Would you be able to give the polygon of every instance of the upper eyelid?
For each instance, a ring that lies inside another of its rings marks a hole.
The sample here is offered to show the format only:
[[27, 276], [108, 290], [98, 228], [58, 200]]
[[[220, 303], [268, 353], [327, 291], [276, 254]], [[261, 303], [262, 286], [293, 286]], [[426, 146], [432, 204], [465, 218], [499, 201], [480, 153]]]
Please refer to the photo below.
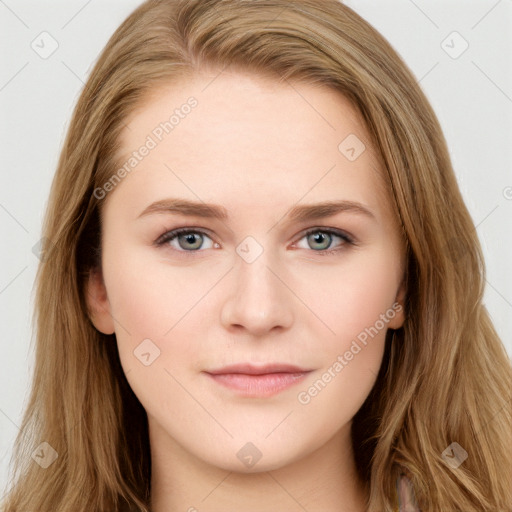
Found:
[[300, 236], [301, 238], [311, 233], [316, 232], [326, 232], [341, 237], [345, 237], [351, 240], [355, 240], [353, 236], [344, 230], [337, 228], [323, 228], [320, 227], [316, 228], [309, 228], [302, 231]]
[[213, 238], [209, 231], [203, 228], [198, 228], [183, 226], [183, 227], [172, 229], [167, 230], [163, 233], [156, 239], [154, 243], [158, 245], [159, 242], [164, 243], [175, 238], [181, 234], [186, 233], [199, 233], [208, 236], [213, 242]]
[[[209, 229], [190, 226], [184, 226], [177, 228], [168, 230], [158, 237], [155, 242], [158, 246], [159, 240], [161, 244], [174, 239], [184, 233], [199, 233], [208, 236], [215, 244], [216, 242]], [[342, 239], [348, 239], [348, 242], [354, 243], [355, 239], [351, 234], [342, 229], [318, 226], [304, 229], [300, 233], [295, 239], [294, 244], [310, 234], [316, 232], [325, 232], [339, 237]], [[192, 252], [199, 252], [197, 251], [189, 251]]]

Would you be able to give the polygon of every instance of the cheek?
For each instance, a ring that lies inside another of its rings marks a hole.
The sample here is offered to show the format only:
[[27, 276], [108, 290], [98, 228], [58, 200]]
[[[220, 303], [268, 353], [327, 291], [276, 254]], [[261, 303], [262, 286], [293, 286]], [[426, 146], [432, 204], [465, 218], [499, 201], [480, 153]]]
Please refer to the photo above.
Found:
[[[116, 324], [116, 335], [120, 358], [126, 373], [133, 368], [137, 375], [145, 370], [137, 356], [140, 352], [144, 353], [159, 354], [151, 365], [152, 370], [161, 367], [180, 374], [184, 368], [197, 365], [198, 356], [206, 340], [209, 325], [215, 320], [214, 316], [205, 321], [206, 309], [210, 312], [209, 300], [211, 292], [228, 268], [203, 265], [173, 266], [161, 258], [148, 258], [147, 252], [127, 248], [125, 250], [109, 253], [105, 250], [104, 272], [111, 310]], [[124, 258], [117, 257], [121, 254], [126, 254]]]
[[199, 337], [191, 334], [200, 327], [194, 316], [200, 311], [203, 298], [218, 277], [210, 275], [200, 275], [191, 267], [174, 268], [162, 262], [138, 255], [136, 250], [131, 249], [132, 253], [123, 259], [105, 257], [104, 271], [111, 311], [116, 323], [116, 336], [120, 360], [130, 386], [148, 412], [158, 416], [159, 410], [171, 410], [176, 407], [186, 407], [186, 396], [178, 383], [183, 381], [182, 375], [197, 358]]
[[363, 404], [375, 383], [381, 365], [384, 352], [386, 335], [390, 320], [395, 316], [394, 302], [396, 282], [386, 263], [374, 261], [372, 266], [366, 264], [341, 271], [331, 272], [322, 294], [318, 290], [310, 294], [308, 300], [317, 306], [316, 313], [329, 328], [323, 328], [321, 337], [317, 337], [313, 352], [321, 363], [313, 378], [297, 391], [297, 401], [310, 418], [323, 418], [323, 423], [316, 426], [324, 433], [333, 433], [339, 425], [350, 421]]
[[173, 267], [162, 260], [147, 257], [131, 249], [132, 253], [126, 251], [127, 256], [119, 263], [107, 264], [106, 273], [106, 282], [112, 315], [130, 332], [134, 332], [147, 337], [162, 337], [187, 315], [216, 282], [218, 272], [210, 270], [205, 272], [191, 266]]
[[391, 253], [370, 254], [360, 257], [356, 256], [337, 266], [320, 266], [307, 269], [297, 281], [298, 294], [310, 308], [318, 320], [321, 320], [322, 346], [330, 353], [348, 350], [352, 340], [359, 339], [363, 341], [370, 331], [375, 339], [383, 339], [390, 320], [396, 315], [393, 309], [397, 290], [398, 272], [396, 261]]

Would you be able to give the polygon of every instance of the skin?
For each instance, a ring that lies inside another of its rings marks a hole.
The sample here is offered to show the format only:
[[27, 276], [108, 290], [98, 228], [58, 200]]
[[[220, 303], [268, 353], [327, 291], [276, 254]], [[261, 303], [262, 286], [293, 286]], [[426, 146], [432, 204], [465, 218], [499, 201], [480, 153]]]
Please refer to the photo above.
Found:
[[[91, 275], [88, 295], [92, 321], [99, 331], [116, 334], [121, 362], [129, 383], [148, 414], [152, 462], [152, 505], [154, 512], [243, 510], [247, 512], [321, 510], [364, 512], [365, 494], [355, 472], [350, 436], [352, 419], [373, 387], [383, 356], [386, 328], [398, 329], [404, 322], [403, 308], [305, 405], [297, 395], [312, 386], [348, 349], [359, 334], [371, 326], [396, 303], [403, 304], [403, 246], [382, 177], [382, 171], [360, 116], [340, 93], [323, 86], [296, 83], [290, 84], [235, 71], [205, 72], [155, 90], [127, 120], [128, 128], [122, 135], [119, 162], [123, 162], [170, 113], [193, 95], [199, 103], [102, 201], [102, 270]], [[203, 371], [241, 362], [283, 362], [311, 369], [302, 382], [268, 398], [243, 397], [211, 380]], [[228, 219], [189, 217], [171, 212], [140, 215], [151, 203], [170, 197], [217, 204], [227, 209]], [[343, 199], [363, 204], [374, 216], [347, 211], [316, 219], [291, 222], [286, 215], [293, 206]], [[209, 235], [177, 239], [157, 248], [155, 241], [164, 233], [184, 226], [205, 230]], [[337, 147], [350, 134], [355, 134], [367, 148], [352, 162]], [[264, 251], [250, 264], [235, 250], [247, 236], [253, 237]], [[160, 349], [160, 355], [147, 367], [133, 353], [146, 338]], [[308, 228], [343, 230], [355, 239], [354, 245], [336, 236], [305, 236]], [[236, 454], [250, 441], [262, 455], [250, 468]], [[339, 250], [323, 256], [326, 248]]]

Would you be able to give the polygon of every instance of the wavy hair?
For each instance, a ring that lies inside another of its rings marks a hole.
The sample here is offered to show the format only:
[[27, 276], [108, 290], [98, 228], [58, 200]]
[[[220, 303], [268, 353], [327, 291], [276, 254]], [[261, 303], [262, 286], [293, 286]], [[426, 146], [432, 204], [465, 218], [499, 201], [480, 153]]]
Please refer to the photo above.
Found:
[[[148, 0], [135, 10], [114, 33], [95, 64], [76, 105], [54, 177], [43, 226], [44, 255], [37, 272], [33, 322], [36, 326], [35, 363], [29, 399], [11, 459], [12, 473], [2, 510], [8, 512], [150, 511], [151, 465], [146, 412], [126, 381], [117, 352], [115, 335], [103, 335], [91, 324], [84, 287], [90, 272], [100, 264], [101, 201], [93, 191], [109, 180], [119, 165], [115, 158], [124, 121], [155, 87], [192, 76], [205, 67], [221, 71], [227, 67], [283, 81], [300, 81], [336, 89], [352, 102], [364, 121], [381, 162], [394, 208], [406, 241], [406, 318], [404, 326], [388, 337], [380, 373], [370, 394], [354, 418], [352, 439], [358, 472], [367, 486], [368, 512], [390, 512], [398, 509], [397, 479], [405, 473], [413, 486], [418, 506], [425, 512], [503, 512], [512, 510], [512, 463], [511, 362], [482, 302], [485, 280], [484, 261], [474, 225], [461, 196], [439, 122], [411, 72], [387, 41], [352, 9], [335, 0]], [[47, 470], [34, 463], [30, 455], [45, 441], [59, 456]], [[467, 458], [457, 467], [447, 461], [455, 442], [467, 452]]]

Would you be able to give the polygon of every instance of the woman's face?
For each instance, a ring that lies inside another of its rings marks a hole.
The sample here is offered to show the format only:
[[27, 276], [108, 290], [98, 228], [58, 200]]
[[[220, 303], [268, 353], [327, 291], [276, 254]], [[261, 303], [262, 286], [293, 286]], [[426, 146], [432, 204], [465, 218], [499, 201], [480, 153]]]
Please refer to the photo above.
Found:
[[[94, 192], [104, 203], [102, 226], [102, 276], [89, 282], [89, 298], [96, 327], [104, 333], [115, 333], [122, 365], [132, 389], [148, 413], [152, 445], [171, 448], [232, 472], [272, 470], [303, 458], [336, 439], [347, 439], [352, 419], [365, 400], [376, 380], [383, 354], [386, 330], [403, 324], [403, 252], [398, 229], [383, 184], [382, 173], [360, 117], [341, 94], [323, 86], [274, 82], [260, 77], [226, 71], [220, 74], [202, 74], [158, 90], [127, 119], [119, 159], [118, 179]], [[173, 234], [177, 228], [186, 228], [187, 233]]]

